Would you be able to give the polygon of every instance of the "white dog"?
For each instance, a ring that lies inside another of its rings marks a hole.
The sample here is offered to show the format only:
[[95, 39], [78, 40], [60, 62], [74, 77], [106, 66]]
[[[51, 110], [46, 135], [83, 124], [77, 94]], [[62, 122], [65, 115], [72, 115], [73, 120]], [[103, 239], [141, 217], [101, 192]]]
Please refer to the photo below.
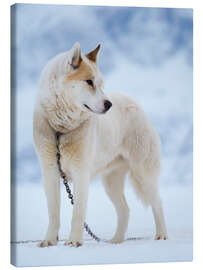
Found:
[[53, 58], [45, 67], [41, 76], [39, 93], [37, 99], [34, 116], [34, 139], [42, 170], [43, 180], [48, 205], [49, 217], [49, 223], [45, 240], [39, 245], [43, 247], [57, 244], [60, 221], [60, 176], [56, 160], [56, 142], [55, 135], [56, 131], [62, 133], [60, 141], [61, 162], [63, 171], [72, 178], [74, 202], [70, 236], [66, 243], [75, 246], [80, 246], [83, 242], [83, 226], [85, 218], [88, 194], [88, 186], [91, 178], [101, 173], [105, 190], [115, 207], [118, 220], [116, 233], [112, 239], [111, 243], [121, 243], [124, 239], [129, 217], [129, 211], [124, 194], [125, 175], [129, 172], [133, 187], [144, 204], [151, 205], [156, 225], [156, 234], [155, 239], [167, 239], [167, 234], [158, 186], [158, 179], [160, 171], [160, 143], [159, 138], [146, 115], [137, 103], [129, 97], [119, 94], [112, 94], [107, 98], [103, 92], [103, 81], [97, 66], [97, 55], [101, 45], [87, 55], [81, 55], [79, 43], [76, 43], [72, 49]]

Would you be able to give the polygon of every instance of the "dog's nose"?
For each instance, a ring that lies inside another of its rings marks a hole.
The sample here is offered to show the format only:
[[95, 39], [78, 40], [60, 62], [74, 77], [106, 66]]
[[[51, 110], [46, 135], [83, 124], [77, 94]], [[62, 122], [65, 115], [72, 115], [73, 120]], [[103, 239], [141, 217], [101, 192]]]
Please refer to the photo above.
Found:
[[104, 103], [105, 112], [109, 110], [111, 108], [112, 104], [109, 100], [105, 100]]

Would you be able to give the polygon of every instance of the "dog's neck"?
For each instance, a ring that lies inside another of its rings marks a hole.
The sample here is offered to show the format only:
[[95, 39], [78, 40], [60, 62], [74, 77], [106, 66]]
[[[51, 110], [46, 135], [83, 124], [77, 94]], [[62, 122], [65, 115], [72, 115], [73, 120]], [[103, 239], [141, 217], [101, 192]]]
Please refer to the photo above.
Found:
[[48, 99], [45, 103], [45, 101], [41, 104], [44, 110], [46, 118], [47, 118], [50, 125], [56, 132], [59, 132], [65, 134], [70, 132], [74, 130], [79, 127], [82, 123], [90, 118], [90, 114], [79, 110], [71, 104], [67, 104], [67, 100], [66, 102], [60, 94], [60, 99], [59, 96], [55, 94], [56, 95], [52, 97], [52, 101], [51, 103]]

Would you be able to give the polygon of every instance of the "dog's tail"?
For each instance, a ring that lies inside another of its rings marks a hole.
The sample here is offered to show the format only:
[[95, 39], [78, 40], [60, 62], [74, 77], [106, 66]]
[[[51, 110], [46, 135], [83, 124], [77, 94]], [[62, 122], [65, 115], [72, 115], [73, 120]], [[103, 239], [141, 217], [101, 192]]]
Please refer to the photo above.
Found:
[[150, 173], [150, 174], [143, 170], [136, 171], [134, 170], [130, 170], [130, 176], [129, 178], [134, 190], [135, 190], [136, 194], [138, 197], [146, 207], [150, 205], [155, 195], [157, 194], [158, 190], [158, 180], [159, 170], [156, 170], [156, 172]]

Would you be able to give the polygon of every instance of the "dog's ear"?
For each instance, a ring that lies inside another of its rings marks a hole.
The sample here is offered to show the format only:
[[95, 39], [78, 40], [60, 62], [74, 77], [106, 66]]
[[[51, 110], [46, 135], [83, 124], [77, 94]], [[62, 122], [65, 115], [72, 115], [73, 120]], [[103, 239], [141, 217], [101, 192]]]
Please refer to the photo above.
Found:
[[82, 61], [80, 49], [80, 45], [77, 41], [73, 47], [71, 51], [72, 51], [71, 60], [71, 66], [74, 68], [72, 69], [77, 69], [80, 65]]
[[87, 54], [86, 55], [87, 58], [92, 61], [95, 62], [97, 61], [97, 56], [101, 46], [100, 43], [94, 50]]

